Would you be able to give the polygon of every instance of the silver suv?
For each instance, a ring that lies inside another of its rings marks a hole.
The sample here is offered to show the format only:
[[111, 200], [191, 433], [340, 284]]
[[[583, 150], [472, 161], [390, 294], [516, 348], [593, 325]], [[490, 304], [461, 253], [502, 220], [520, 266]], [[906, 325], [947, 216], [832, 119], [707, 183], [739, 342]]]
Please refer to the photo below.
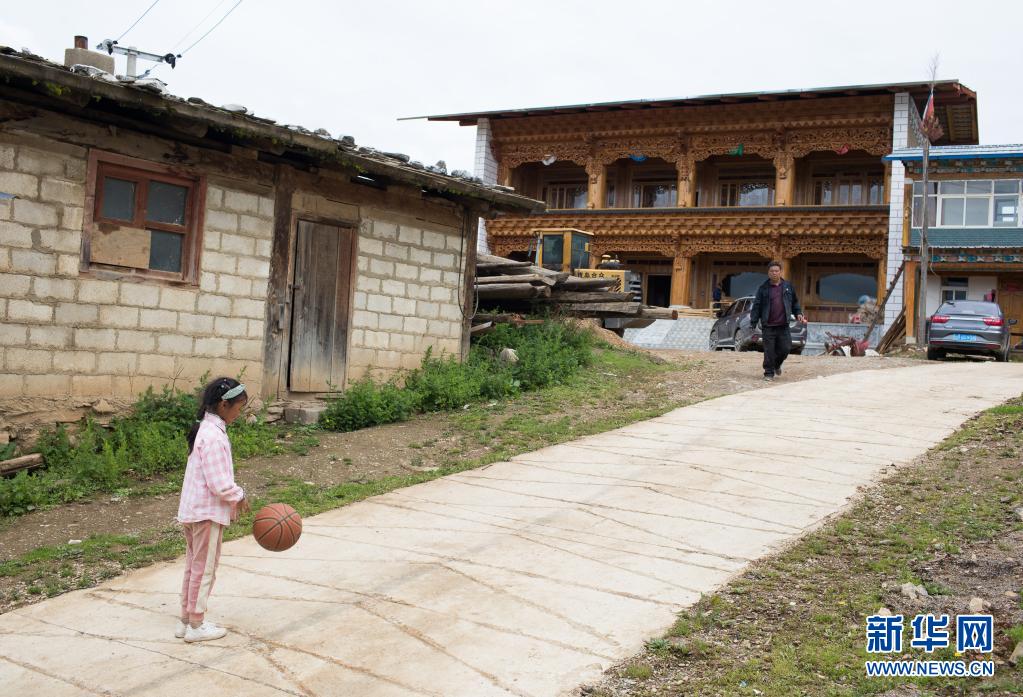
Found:
[[1009, 327], [1016, 324], [1016, 319], [1006, 319], [998, 303], [982, 301], [959, 300], [943, 303], [927, 321], [927, 359], [940, 360], [949, 352], [976, 355], [992, 355], [999, 361], [1007, 361], [1011, 349]]

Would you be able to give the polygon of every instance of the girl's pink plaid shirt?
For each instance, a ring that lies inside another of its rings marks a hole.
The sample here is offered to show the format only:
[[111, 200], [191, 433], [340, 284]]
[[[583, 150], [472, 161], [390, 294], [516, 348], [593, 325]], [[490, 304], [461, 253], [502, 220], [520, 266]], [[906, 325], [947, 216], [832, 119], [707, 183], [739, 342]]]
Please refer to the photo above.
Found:
[[235, 483], [230, 442], [226, 433], [226, 423], [218, 416], [207, 411], [199, 428], [192, 451], [187, 462], [177, 517], [178, 523], [190, 523], [210, 520], [225, 526], [230, 525], [237, 503], [245, 497], [242, 488]]

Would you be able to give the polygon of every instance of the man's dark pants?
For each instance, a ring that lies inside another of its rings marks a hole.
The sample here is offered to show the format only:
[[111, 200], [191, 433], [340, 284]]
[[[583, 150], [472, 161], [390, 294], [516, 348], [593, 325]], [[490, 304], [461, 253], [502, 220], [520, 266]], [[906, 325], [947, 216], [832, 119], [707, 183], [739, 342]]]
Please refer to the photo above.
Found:
[[764, 326], [763, 331], [763, 338], [764, 354], [763, 367], [765, 376], [773, 376], [788, 356], [791, 350], [791, 335], [788, 325], [781, 326]]

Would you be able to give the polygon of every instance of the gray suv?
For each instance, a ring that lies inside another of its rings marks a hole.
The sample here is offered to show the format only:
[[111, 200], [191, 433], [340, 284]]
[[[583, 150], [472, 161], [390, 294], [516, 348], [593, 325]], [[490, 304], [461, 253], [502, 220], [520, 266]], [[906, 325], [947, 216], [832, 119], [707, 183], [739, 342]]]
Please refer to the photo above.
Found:
[[1006, 319], [998, 303], [982, 301], [958, 300], [943, 303], [927, 321], [926, 329], [927, 343], [927, 359], [940, 360], [949, 352], [974, 355], [992, 355], [999, 361], [1007, 361], [1010, 353], [1010, 326], [1016, 324], [1016, 319]]
[[[730, 348], [736, 351], [763, 350], [761, 329], [750, 331], [750, 312], [755, 297], [751, 295], [737, 299], [723, 312], [710, 331], [709, 348], [714, 351]], [[792, 339], [792, 354], [801, 354], [806, 344], [807, 326], [794, 318], [790, 318], [789, 326]]]

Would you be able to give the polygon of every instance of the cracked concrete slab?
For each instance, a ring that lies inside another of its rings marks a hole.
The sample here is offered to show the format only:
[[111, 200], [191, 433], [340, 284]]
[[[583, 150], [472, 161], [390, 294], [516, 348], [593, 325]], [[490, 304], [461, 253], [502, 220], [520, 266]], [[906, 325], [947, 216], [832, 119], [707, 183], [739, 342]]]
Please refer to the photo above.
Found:
[[172, 637], [180, 577], [179, 563], [163, 564], [0, 616], [0, 684], [9, 695], [286, 695], [317, 696], [542, 697], [568, 694], [672, 625], [675, 612], [723, 584], [749, 564], [817, 526], [893, 465], [907, 462], [955, 431], [969, 416], [1023, 392], [1023, 364], [958, 363], [847, 373], [714, 399], [610, 432], [524, 454], [504, 462], [394, 492], [308, 519], [299, 545], [279, 555], [261, 550], [250, 537], [226, 544], [210, 614], [232, 630], [223, 641], [190, 646]]

